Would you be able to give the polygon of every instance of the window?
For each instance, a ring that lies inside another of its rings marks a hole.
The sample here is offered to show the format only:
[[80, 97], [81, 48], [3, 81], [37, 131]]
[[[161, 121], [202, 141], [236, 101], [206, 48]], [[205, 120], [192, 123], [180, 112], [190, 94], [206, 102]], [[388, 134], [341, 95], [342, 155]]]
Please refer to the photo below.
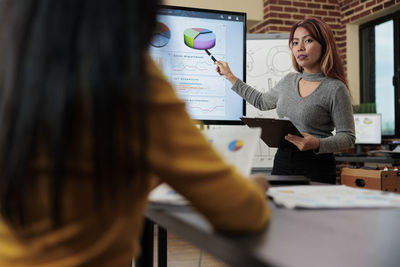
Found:
[[400, 137], [400, 110], [399, 77], [400, 69], [399, 62], [400, 46], [399, 44], [400, 12], [399, 12], [377, 20], [360, 26], [360, 44], [361, 82], [360, 103], [376, 103], [376, 111], [382, 115], [382, 135], [386, 137]]

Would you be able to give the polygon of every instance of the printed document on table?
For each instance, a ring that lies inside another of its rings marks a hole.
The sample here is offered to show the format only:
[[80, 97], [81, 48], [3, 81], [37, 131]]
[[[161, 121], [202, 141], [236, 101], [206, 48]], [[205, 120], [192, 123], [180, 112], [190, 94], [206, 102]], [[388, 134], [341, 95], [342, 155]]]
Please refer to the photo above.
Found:
[[292, 209], [297, 208], [340, 208], [400, 208], [400, 194], [375, 190], [362, 189], [350, 187], [343, 185], [336, 185], [329, 186], [316, 185], [312, 186], [295, 186], [273, 187], [268, 190], [267, 195], [272, 198], [276, 204]]
[[168, 204], [181, 205], [186, 205], [190, 203], [183, 196], [179, 194], [175, 191], [168, 185], [164, 183], [158, 186], [150, 192], [149, 199], [151, 202], [155, 202]]
[[[213, 147], [227, 163], [235, 166], [238, 171], [245, 176], [250, 176], [252, 163], [256, 150], [257, 144], [261, 134], [261, 128], [238, 127], [233, 130], [230, 128], [218, 128], [216, 129], [203, 131], [204, 135]], [[174, 191], [171, 187], [166, 184], [161, 184], [150, 193], [149, 200], [153, 202], [158, 202], [181, 205], [189, 203], [186, 199]]]
[[367, 152], [373, 154], [376, 153], [380, 153], [395, 154], [400, 154], [400, 145], [397, 145], [396, 148], [395, 148], [392, 150], [373, 150]]
[[232, 128], [220, 128], [202, 131], [206, 138], [213, 147], [221, 156], [226, 162], [236, 167], [236, 168], [243, 176], [249, 176], [251, 172], [252, 164], [256, 151], [258, 141], [261, 135], [261, 128], [238, 127], [233, 130]]

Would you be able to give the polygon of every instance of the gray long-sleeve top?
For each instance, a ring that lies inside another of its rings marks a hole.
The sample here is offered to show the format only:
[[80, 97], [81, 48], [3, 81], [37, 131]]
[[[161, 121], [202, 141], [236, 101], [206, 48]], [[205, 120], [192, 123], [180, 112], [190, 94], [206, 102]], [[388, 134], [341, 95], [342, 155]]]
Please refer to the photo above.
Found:
[[[303, 97], [300, 96], [298, 89], [299, 80], [304, 76], [310, 74], [293, 73], [289, 73], [279, 81], [277, 85], [269, 91], [265, 93], [260, 92], [250, 86], [239, 80], [231, 88], [248, 102], [260, 110], [265, 110], [276, 109], [279, 118], [290, 119], [300, 132], [305, 132], [319, 138], [320, 144], [318, 153], [329, 153], [343, 150], [352, 147], [355, 141], [354, 121], [350, 94], [345, 84], [338, 80], [320, 75], [320, 84], [310, 95]], [[332, 135], [333, 128], [336, 128], [336, 134]]]

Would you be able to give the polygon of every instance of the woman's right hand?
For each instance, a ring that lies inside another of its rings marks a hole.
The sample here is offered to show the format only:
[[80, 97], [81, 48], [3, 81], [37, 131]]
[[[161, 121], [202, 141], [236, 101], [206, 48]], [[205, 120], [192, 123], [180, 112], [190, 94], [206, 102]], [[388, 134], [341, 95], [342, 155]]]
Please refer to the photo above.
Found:
[[239, 79], [232, 73], [230, 68], [227, 62], [221, 61], [215, 61], [217, 62], [213, 63], [217, 65], [216, 70], [220, 75], [224, 75], [226, 79], [227, 79], [233, 84]]

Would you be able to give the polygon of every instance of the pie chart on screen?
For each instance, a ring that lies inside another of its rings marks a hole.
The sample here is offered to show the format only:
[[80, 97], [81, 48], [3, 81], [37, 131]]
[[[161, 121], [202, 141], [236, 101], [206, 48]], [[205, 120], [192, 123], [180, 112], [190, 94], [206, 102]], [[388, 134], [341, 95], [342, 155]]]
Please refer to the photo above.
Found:
[[169, 28], [168, 27], [168, 26], [163, 23], [159, 22], [157, 22], [156, 28], [152, 39], [150, 43], [151, 43], [152, 46], [157, 47], [163, 47], [167, 45], [171, 37], [171, 33]]
[[214, 47], [216, 42], [216, 35], [210, 30], [203, 28], [189, 28], [184, 31], [184, 41], [185, 43], [188, 47], [200, 50], [210, 49]]
[[236, 139], [232, 141], [231, 141], [228, 146], [229, 150], [232, 151], [236, 151], [240, 150], [243, 146], [244, 144], [242, 140]]

